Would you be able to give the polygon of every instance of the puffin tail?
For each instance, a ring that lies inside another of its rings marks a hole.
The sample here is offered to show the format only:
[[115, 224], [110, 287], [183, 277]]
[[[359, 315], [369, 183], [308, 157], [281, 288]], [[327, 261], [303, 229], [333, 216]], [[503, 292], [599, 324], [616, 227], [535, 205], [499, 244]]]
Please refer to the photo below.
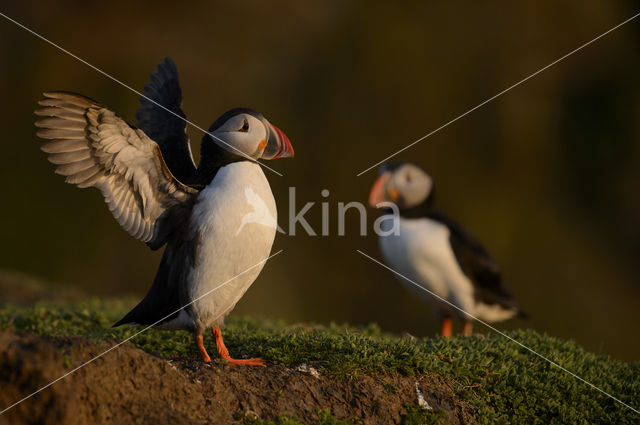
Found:
[[141, 301], [133, 308], [121, 319], [111, 326], [116, 327], [126, 324], [135, 324], [139, 325], [150, 324], [154, 321], [149, 321], [150, 317], [149, 317], [147, 305], [147, 297], [146, 297]]
[[121, 319], [112, 325], [112, 327], [117, 327], [126, 324], [130, 324], [137, 323], [133, 318], [134, 314], [133, 314], [136, 309], [137, 308], [134, 308]]
[[526, 320], [530, 318], [530, 315], [527, 313], [519, 309], [518, 310], [517, 314], [516, 312], [516, 317], [520, 319]]
[[124, 318], [120, 320], [111, 326], [113, 328], [121, 326], [121, 325], [129, 323], [130, 322], [126, 322], [125, 323]]
[[[179, 302], [179, 297], [175, 287], [170, 287], [168, 279], [170, 272], [168, 257], [169, 250], [167, 249], [164, 253], [157, 273], [153, 283], [150, 289], [143, 299], [121, 319], [111, 326], [116, 327], [126, 324], [150, 325], [161, 319], [167, 314], [173, 312], [180, 307]], [[169, 319], [173, 318], [172, 315]]]

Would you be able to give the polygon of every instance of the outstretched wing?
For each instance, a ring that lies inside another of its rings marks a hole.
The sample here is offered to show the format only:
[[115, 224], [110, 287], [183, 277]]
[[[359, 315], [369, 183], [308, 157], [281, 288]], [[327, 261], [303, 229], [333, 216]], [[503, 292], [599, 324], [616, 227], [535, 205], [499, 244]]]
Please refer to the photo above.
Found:
[[140, 107], [136, 114], [139, 128], [158, 144], [169, 169], [179, 180], [184, 181], [194, 173], [196, 169], [192, 154], [186, 129], [185, 115], [181, 108], [182, 100], [182, 95], [176, 67], [173, 61], [167, 57], [150, 76], [150, 81], [145, 85], [143, 96], [139, 97]]
[[40, 108], [34, 112], [42, 118], [35, 123], [40, 129], [37, 136], [50, 140], [42, 145], [42, 151], [49, 153], [48, 160], [57, 165], [56, 173], [66, 176], [66, 181], [81, 188], [96, 187], [101, 191], [114, 217], [129, 234], [146, 243], [154, 250], [166, 243], [167, 229], [162, 229], [162, 223], [172, 207], [182, 204], [197, 191], [180, 183], [167, 168], [158, 145], [142, 131], [131, 126], [113, 112], [89, 98], [69, 92], [47, 92], [39, 102]]
[[476, 300], [488, 304], [498, 304], [508, 308], [518, 308], [515, 300], [502, 284], [501, 272], [497, 263], [491, 255], [473, 234], [456, 222], [441, 212], [432, 212], [432, 218], [446, 224], [450, 231], [450, 242], [457, 260], [463, 271], [474, 284]]

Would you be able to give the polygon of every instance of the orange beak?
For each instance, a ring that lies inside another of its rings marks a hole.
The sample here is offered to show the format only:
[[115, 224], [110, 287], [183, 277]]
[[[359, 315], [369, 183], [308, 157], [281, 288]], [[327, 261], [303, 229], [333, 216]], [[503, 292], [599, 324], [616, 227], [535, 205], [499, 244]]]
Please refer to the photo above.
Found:
[[294, 157], [294, 150], [287, 136], [277, 127], [269, 123], [270, 128], [270, 132], [266, 148], [261, 158], [267, 159]]
[[372, 207], [376, 208], [379, 203], [387, 201], [385, 194], [385, 187], [390, 176], [390, 172], [382, 173], [374, 183], [370, 192], [368, 204]]

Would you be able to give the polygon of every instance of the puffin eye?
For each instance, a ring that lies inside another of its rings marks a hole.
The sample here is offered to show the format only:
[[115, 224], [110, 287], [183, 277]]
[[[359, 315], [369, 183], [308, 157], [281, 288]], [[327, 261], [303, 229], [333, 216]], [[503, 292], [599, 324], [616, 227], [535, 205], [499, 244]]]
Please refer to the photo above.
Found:
[[248, 119], [244, 119], [244, 122], [242, 128], [239, 129], [240, 132], [248, 132], [249, 128], [249, 124], [247, 120]]

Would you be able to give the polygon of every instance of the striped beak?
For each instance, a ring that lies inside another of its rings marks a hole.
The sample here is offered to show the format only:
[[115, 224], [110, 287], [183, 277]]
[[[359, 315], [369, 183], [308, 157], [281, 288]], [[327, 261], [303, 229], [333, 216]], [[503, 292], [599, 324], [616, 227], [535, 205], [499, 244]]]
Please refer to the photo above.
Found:
[[391, 175], [389, 171], [382, 173], [374, 183], [370, 192], [368, 204], [372, 207], [377, 208], [378, 204], [379, 204], [388, 200], [386, 196], [386, 189], [387, 183]]
[[294, 157], [294, 150], [287, 136], [277, 127], [269, 123], [269, 136], [267, 141], [267, 145], [262, 156], [263, 159], [269, 159]]

